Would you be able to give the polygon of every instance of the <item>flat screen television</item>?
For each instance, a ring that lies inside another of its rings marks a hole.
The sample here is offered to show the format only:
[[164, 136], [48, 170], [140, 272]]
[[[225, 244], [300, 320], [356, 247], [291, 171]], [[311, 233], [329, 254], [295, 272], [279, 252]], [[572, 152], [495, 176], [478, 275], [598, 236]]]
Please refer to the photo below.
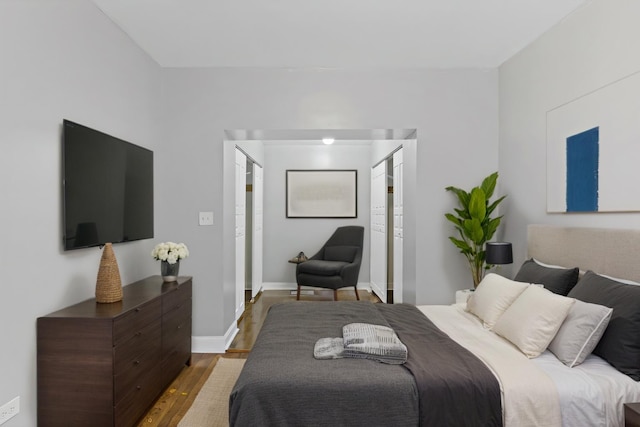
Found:
[[64, 250], [75, 249], [150, 238], [154, 237], [153, 180], [153, 151], [144, 148], [71, 121], [64, 119], [62, 142], [63, 204], [63, 242]]

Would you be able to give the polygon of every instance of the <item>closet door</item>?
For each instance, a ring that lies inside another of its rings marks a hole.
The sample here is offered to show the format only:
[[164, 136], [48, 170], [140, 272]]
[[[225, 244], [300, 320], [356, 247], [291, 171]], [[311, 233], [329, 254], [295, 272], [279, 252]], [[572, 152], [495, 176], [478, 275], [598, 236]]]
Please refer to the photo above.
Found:
[[386, 202], [387, 194], [386, 171], [386, 162], [382, 162], [372, 168], [371, 183], [371, 203], [370, 256], [370, 279], [372, 291], [381, 299], [381, 301], [386, 303], [387, 299], [387, 247], [386, 224]]
[[240, 150], [236, 149], [235, 162], [235, 264], [236, 295], [235, 302], [235, 319], [238, 320], [243, 313], [244, 309], [245, 275], [245, 252], [246, 204], [246, 157]]
[[393, 204], [393, 228], [394, 232], [393, 255], [393, 303], [402, 303], [403, 279], [402, 275], [403, 263], [403, 150], [402, 148], [393, 154], [393, 177], [394, 181]]
[[252, 264], [252, 299], [256, 297], [262, 287], [263, 257], [263, 168], [254, 162], [253, 167], [253, 213], [252, 211], [253, 219], [252, 223], [253, 225]]

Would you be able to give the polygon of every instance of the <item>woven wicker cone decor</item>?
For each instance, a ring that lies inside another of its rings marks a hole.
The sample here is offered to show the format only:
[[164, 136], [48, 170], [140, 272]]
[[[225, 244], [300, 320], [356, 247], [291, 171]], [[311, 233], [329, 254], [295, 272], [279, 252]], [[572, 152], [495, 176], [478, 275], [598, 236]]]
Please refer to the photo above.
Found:
[[115, 255], [113, 251], [111, 243], [106, 243], [102, 255], [98, 272], [96, 286], [96, 301], [99, 303], [114, 303], [122, 300], [123, 296], [121, 279]]

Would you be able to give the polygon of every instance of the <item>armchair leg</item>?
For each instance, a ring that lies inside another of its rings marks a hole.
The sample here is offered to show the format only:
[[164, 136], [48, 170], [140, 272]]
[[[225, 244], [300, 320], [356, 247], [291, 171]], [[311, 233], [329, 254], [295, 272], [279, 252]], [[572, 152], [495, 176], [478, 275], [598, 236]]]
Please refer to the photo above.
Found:
[[360, 299], [359, 298], [358, 290], [357, 292], [357, 288], [355, 285], [354, 287], [356, 298], [359, 302]]
[[334, 297], [334, 301], [337, 301], [338, 298], [337, 289], [334, 289], [334, 293], [333, 291]]
[[300, 300], [300, 285], [298, 285], [297, 288], [297, 295], [296, 300]]

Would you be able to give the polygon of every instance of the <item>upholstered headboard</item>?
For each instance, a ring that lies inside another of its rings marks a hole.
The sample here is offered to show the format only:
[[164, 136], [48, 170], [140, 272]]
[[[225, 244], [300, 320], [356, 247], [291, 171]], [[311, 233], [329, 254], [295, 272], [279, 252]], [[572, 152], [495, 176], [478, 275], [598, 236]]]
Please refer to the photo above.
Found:
[[577, 266], [582, 271], [591, 270], [597, 273], [640, 282], [640, 230], [611, 229], [578, 227], [565, 227], [533, 224], [528, 226], [528, 256], [545, 263], [569, 267]]

